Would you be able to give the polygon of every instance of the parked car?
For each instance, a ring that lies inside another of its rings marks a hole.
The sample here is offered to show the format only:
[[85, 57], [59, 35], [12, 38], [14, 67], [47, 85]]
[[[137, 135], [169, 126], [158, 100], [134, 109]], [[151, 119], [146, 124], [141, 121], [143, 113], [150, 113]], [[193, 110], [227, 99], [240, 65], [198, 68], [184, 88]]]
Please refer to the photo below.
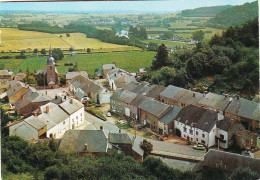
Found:
[[111, 117], [111, 113], [109, 112], [107, 112], [107, 117]]
[[201, 144], [195, 144], [193, 147], [193, 149], [200, 150], [205, 150], [205, 146]]
[[97, 104], [94, 106], [98, 107], [101, 107], [101, 104]]

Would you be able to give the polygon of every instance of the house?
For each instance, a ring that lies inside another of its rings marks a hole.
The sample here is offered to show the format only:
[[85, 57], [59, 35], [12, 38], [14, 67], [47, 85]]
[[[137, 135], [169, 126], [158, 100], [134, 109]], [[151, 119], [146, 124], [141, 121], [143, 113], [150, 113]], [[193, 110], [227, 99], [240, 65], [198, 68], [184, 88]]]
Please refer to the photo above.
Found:
[[114, 69], [116, 68], [116, 64], [114, 63], [112, 64], [103, 64], [101, 68], [95, 72], [97, 78], [102, 79], [107, 79], [107, 75], [108, 71], [112, 70], [110, 69]]
[[29, 115], [38, 108], [38, 107], [43, 105], [46, 104], [51, 101], [51, 98], [49, 96], [41, 94], [40, 92], [33, 88], [31, 88], [25, 93], [21, 96], [21, 99], [20, 99], [16, 102], [14, 104], [16, 112], [20, 115], [27, 116]]
[[125, 86], [126, 87], [122, 89], [127, 90], [133, 92], [137, 94], [141, 94], [146, 95], [146, 93], [150, 91], [152, 87], [151, 86], [148, 82], [139, 82], [133, 81], [131, 82]]
[[238, 121], [225, 116], [224, 119], [217, 121], [217, 127], [216, 140], [216, 144], [220, 147], [224, 149], [228, 149], [229, 148], [234, 144], [235, 140], [235, 134], [237, 131], [241, 131], [245, 129], [244, 128], [243, 125], [238, 122]]
[[130, 117], [134, 117], [136, 120], [137, 116], [138, 112], [137, 113], [137, 108], [133, 107], [131, 103], [135, 98], [138, 95], [134, 93], [126, 90], [118, 89], [117, 91], [113, 93], [113, 94], [110, 98], [110, 107], [113, 112], [116, 112], [124, 115]]
[[37, 140], [43, 138], [61, 138], [66, 131], [70, 129], [73, 129], [83, 123], [85, 118], [84, 115], [84, 105], [75, 99], [69, 99], [59, 105], [52, 103], [48, 103], [42, 106], [40, 106], [38, 112], [22, 121], [18, 122], [9, 126], [9, 135], [16, 135], [26, 139], [27, 140]]
[[201, 107], [218, 112], [224, 115], [225, 110], [232, 100], [232, 97], [228, 96], [227, 94], [223, 95], [219, 95], [214, 93], [210, 93], [210, 92], [206, 94], [203, 94], [203, 98], [198, 102], [197, 106]]
[[87, 154], [92, 154], [94, 157], [110, 155], [116, 152], [122, 152], [133, 157], [141, 162], [143, 159], [143, 151], [140, 147], [136, 148], [137, 145], [139, 145], [132, 136], [127, 133], [111, 133], [107, 131], [103, 130], [102, 125], [99, 130], [70, 130], [66, 132], [60, 142], [59, 149], [63, 150], [67, 152], [76, 152], [83, 156]]
[[47, 81], [48, 87], [49, 88], [56, 88], [56, 85], [59, 85], [58, 76], [59, 73], [58, 72], [55, 66], [55, 60], [52, 56], [52, 49], [50, 46], [49, 55], [49, 56], [47, 60], [46, 68], [42, 70], [38, 70], [35, 74], [37, 78], [37, 79], [42, 78], [43, 78], [46, 83]]
[[22, 95], [28, 91], [31, 87], [29, 85], [25, 85], [24, 83], [18, 81], [14, 81], [16, 82], [8, 89], [6, 93], [8, 101], [10, 104], [14, 104], [20, 99]]
[[151, 98], [148, 98], [139, 105], [138, 104], [139, 114], [139, 118], [142, 124], [146, 126], [152, 130], [153, 131], [159, 133], [159, 119], [161, 118], [167, 113], [172, 110], [172, 106], [162, 103]]
[[160, 93], [166, 89], [164, 86], [154, 84], [152, 85], [151, 85], [149, 89], [145, 94], [147, 97], [150, 97], [154, 99], [159, 101], [160, 97]]
[[220, 120], [224, 118], [224, 116], [216, 112], [202, 108], [193, 105], [189, 105], [187, 106], [182, 108], [182, 109], [176, 117], [174, 121], [174, 126], [175, 134], [180, 137], [187, 140], [187, 141], [199, 143], [203, 144], [208, 147], [215, 145], [216, 128], [216, 124], [218, 120]]
[[116, 34], [116, 36], [121, 37], [127, 37], [125, 38], [129, 39], [128, 35], [128, 31], [124, 30], [120, 30], [122, 31], [118, 31]]
[[0, 70], [0, 81], [2, 82], [6, 81], [10, 81], [14, 79], [14, 73], [12, 71], [6, 70]]
[[107, 81], [112, 90], [116, 90], [118, 88], [122, 88], [126, 86], [129, 83], [133, 81], [136, 81], [134, 76], [131, 73], [124, 70], [118, 68], [114, 68], [107, 72]]
[[232, 100], [224, 112], [226, 116], [230, 117], [237, 120], [243, 124], [247, 130], [250, 130], [255, 132], [260, 131], [260, 107], [259, 103], [247, 100], [243, 98], [240, 98], [240, 96], [238, 94], [237, 97]]
[[160, 93], [160, 101], [167, 104], [174, 105], [181, 107], [184, 107], [191, 104], [192, 105], [197, 105], [199, 101], [203, 98], [203, 94], [189, 90], [174, 86], [170, 85], [165, 89], [165, 90]]
[[88, 78], [88, 73], [85, 71], [75, 71], [73, 72], [66, 72], [66, 86], [70, 85], [69, 84], [69, 81], [75, 77], [79, 75], [83, 76], [84, 77]]
[[26, 74], [22, 72], [17, 73], [14, 77], [14, 80], [23, 82], [25, 77], [26, 77]]
[[206, 167], [213, 168], [221, 168], [226, 172], [231, 173], [237, 169], [237, 168], [242, 166], [244, 167], [248, 167], [254, 171], [260, 173], [260, 159], [256, 158], [252, 158], [247, 156], [245, 156], [238, 154], [222, 151], [217, 150], [213, 149], [210, 149], [206, 155], [205, 155], [203, 163], [202, 163], [204, 168], [208, 168]]
[[69, 81], [69, 91], [73, 93], [78, 100], [80, 100], [85, 97], [90, 97], [88, 98], [95, 100], [93, 101], [100, 104], [105, 103], [109, 103], [110, 101], [111, 92], [110, 92], [106, 89], [98, 84], [94, 81], [87, 78], [83, 76], [80, 75], [75, 77]]

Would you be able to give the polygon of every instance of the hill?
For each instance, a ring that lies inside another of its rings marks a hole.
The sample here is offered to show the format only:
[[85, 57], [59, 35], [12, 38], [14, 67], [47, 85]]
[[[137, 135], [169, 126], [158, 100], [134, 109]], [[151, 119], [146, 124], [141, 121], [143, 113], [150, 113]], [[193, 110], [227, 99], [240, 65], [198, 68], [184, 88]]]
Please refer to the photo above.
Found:
[[222, 11], [232, 7], [231, 5], [226, 5], [224, 6], [220, 6], [204, 7], [194, 9], [190, 9], [184, 10], [180, 13], [181, 16], [186, 17], [215, 17], [217, 13], [223, 12]]
[[240, 25], [248, 21], [249, 20], [254, 18], [258, 16], [258, 2], [257, 1], [250, 3], [246, 3], [242, 5], [232, 7], [224, 10], [216, 14], [216, 17], [208, 21], [208, 25], [211, 27], [226, 27], [231, 26]]

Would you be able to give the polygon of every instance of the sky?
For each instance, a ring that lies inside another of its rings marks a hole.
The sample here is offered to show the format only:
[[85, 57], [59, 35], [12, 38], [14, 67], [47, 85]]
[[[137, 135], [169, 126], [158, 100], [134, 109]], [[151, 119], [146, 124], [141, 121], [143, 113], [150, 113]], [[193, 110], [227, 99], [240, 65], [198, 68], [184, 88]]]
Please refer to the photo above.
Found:
[[222, 5], [240, 5], [246, 2], [252, 2], [256, 0], [168, 0], [166, 1], [98, 1], [94, 1], [84, 2], [80, 1], [76, 2], [4, 2], [0, 3], [0, 10], [7, 11], [13, 10], [14, 11], [45, 11], [49, 12], [68, 11], [75, 11], [87, 13], [90, 12], [134, 12], [172, 12], [180, 10], [189, 9], [193, 9], [199, 7], [213, 6]]

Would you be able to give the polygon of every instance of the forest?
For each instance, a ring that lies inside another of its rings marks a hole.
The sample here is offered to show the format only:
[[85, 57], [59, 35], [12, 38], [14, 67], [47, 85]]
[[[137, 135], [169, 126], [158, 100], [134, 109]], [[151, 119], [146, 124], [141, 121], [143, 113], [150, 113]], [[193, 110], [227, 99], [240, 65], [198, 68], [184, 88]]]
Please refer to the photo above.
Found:
[[230, 27], [220, 35], [215, 35], [208, 41], [200, 41], [195, 48], [178, 51], [169, 55], [167, 48], [163, 43], [158, 49], [158, 51], [152, 62], [152, 66], [148, 68], [150, 70], [139, 79], [144, 80], [154, 83], [166, 86], [170, 84], [186, 88], [192, 88], [199, 82], [210, 76], [214, 77], [214, 83], [208, 86], [207, 91], [221, 93], [238, 93], [254, 96], [258, 91], [258, 71], [259, 73], [258, 64], [259, 59], [258, 48], [258, 41], [259, 37], [258, 26], [258, 19], [256, 18], [253, 20], [249, 21], [241, 26]]

